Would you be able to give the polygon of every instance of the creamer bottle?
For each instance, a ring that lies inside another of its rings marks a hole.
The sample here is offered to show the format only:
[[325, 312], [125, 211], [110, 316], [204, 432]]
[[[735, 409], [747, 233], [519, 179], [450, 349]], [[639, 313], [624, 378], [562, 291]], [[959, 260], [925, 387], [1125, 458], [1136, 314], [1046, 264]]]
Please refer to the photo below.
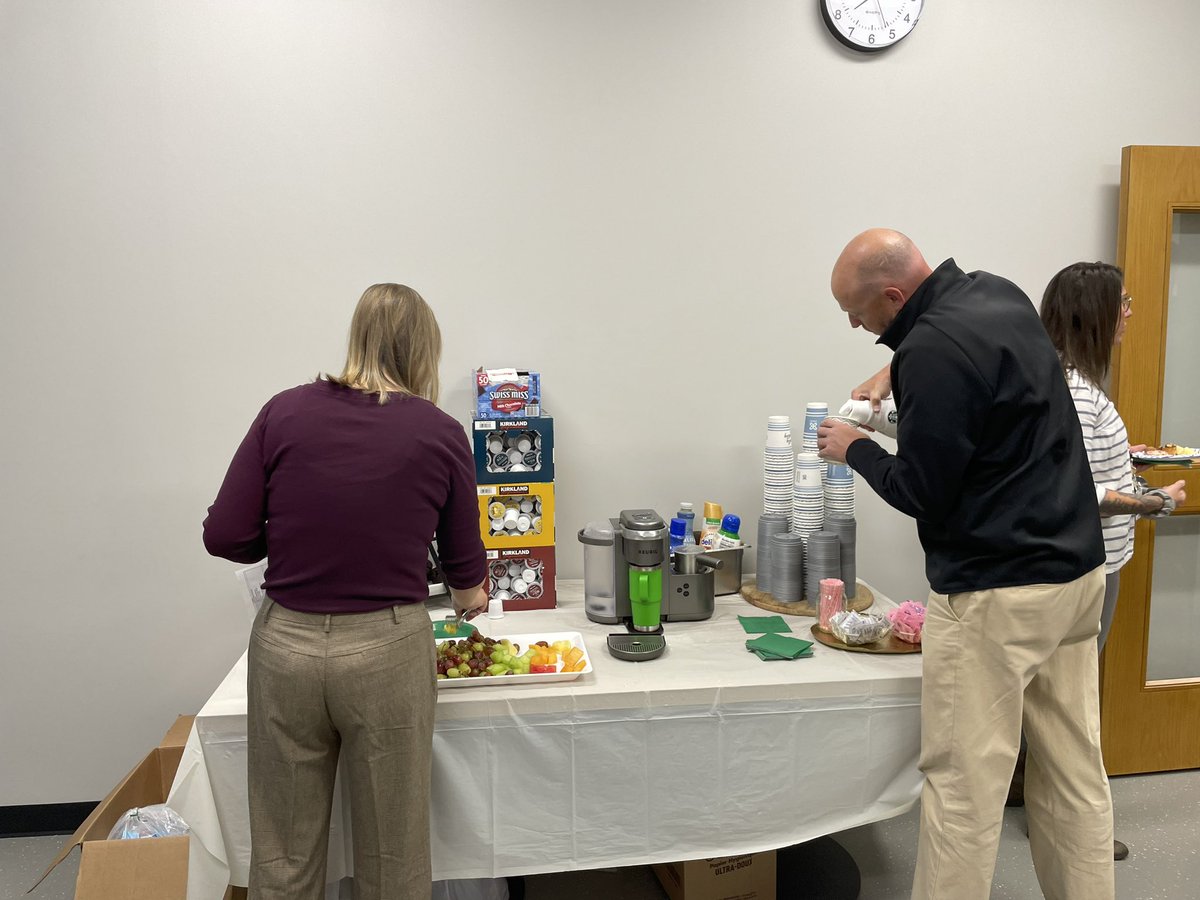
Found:
[[732, 549], [743, 546], [739, 535], [740, 526], [740, 517], [734, 514], [728, 514], [723, 517], [715, 542], [713, 549], [718, 550]]
[[880, 400], [880, 409], [877, 413], [872, 409], [870, 400], [848, 400], [839, 411], [839, 415], [854, 419], [858, 423], [870, 427], [876, 431], [894, 439], [897, 435], [898, 415], [894, 399], [889, 397]]
[[704, 503], [704, 519], [701, 531], [700, 545], [705, 549], [711, 550], [715, 548], [715, 544], [722, 520], [722, 508], [720, 504], [710, 501]]

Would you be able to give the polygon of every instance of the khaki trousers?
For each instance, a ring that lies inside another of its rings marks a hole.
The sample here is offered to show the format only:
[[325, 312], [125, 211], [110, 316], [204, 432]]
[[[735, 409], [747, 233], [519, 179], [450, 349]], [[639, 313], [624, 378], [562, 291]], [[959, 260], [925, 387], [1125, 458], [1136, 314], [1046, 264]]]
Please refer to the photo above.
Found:
[[1103, 566], [1080, 579], [1063, 585], [1035, 585], [929, 597], [923, 640], [922, 743], [921, 768], [925, 775], [917, 865], [912, 896], [918, 900], [986, 900], [990, 895], [1004, 807], [1024, 725], [1028, 746], [1025, 792], [1032, 857], [1043, 895], [1051, 900], [1113, 900], [1112, 804], [1100, 749], [1097, 656], [1097, 638], [1105, 586]]
[[354, 857], [354, 897], [363, 900], [428, 900], [431, 888], [429, 817], [433, 719], [436, 696], [433, 635], [423, 604], [397, 606], [376, 612], [327, 616], [294, 612], [265, 599], [253, 626], [248, 653], [248, 778], [251, 842], [250, 900], [323, 900], [334, 780], [340, 757], [350, 796]]

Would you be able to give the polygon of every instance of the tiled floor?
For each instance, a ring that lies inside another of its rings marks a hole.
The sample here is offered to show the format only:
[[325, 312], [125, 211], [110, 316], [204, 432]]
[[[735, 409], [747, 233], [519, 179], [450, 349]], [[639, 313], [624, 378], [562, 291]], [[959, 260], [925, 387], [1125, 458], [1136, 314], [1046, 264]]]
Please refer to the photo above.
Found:
[[[1118, 900], [1192, 900], [1200, 894], [1200, 771], [1113, 778], [1112, 787], [1116, 810], [1117, 836], [1131, 846], [1130, 858], [1116, 864]], [[898, 900], [908, 898], [917, 836], [917, 813], [915, 809], [902, 817], [847, 831], [835, 837], [856, 859], [862, 874], [861, 900]], [[612, 900], [661, 900], [666, 896], [652, 872], [644, 866], [623, 869], [535, 876], [526, 879], [526, 900]], [[1010, 810], [1006, 813], [991, 900], [1029, 900], [1040, 896], [1030, 860], [1022, 810]], [[0, 900], [18, 900], [62, 846], [63, 837], [0, 839]], [[78, 859], [77, 851], [31, 896], [32, 900], [72, 900]]]

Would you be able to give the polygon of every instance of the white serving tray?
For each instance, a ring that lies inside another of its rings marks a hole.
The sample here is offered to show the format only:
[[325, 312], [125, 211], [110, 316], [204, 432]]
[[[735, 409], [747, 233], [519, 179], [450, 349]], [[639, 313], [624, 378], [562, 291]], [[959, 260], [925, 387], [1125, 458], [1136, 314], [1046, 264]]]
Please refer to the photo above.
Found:
[[[590, 654], [585, 645], [581, 633], [572, 631], [525, 634], [486, 635], [497, 641], [507, 638], [511, 642], [520, 646], [522, 653], [535, 642], [542, 641], [552, 644], [557, 641], [569, 641], [584, 652], [585, 666], [576, 672], [561, 672], [562, 661], [561, 654], [557, 663], [558, 672], [519, 675], [513, 674], [492, 677], [456, 678], [437, 678], [438, 688], [454, 688], [547, 683], [570, 681], [593, 671]], [[437, 639], [436, 644], [454, 642], [455, 638]]]

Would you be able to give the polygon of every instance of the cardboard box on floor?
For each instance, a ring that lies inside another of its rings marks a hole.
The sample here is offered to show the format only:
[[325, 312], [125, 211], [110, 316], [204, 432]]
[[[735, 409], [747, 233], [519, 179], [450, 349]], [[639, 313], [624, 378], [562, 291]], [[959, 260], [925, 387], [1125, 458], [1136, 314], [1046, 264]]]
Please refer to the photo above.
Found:
[[[31, 890], [35, 889], [50, 872], [65, 859], [76, 846], [82, 847], [75, 893], [76, 900], [186, 900], [189, 838], [185, 836], [129, 840], [107, 840], [108, 835], [118, 820], [131, 808], [163, 803], [170, 789], [192, 726], [194, 716], [179, 716], [157, 747], [126, 775], [80, 826]], [[243, 888], [229, 888], [225, 900], [246, 896]]]
[[776, 900], [776, 851], [753, 854], [687, 861], [678, 863], [653, 865], [653, 869], [671, 900]]

